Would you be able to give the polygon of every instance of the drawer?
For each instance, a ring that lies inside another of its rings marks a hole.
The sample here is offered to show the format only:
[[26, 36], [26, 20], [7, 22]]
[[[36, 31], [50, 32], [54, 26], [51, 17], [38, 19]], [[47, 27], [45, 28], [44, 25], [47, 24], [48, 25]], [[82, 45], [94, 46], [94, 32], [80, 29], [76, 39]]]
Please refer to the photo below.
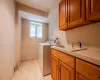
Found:
[[54, 49], [52, 49], [51, 53], [52, 51], [52, 55], [56, 56], [57, 58], [66, 64], [73, 68], [75, 68], [75, 57], [71, 56], [66, 53], [64, 53]]
[[100, 80], [100, 67], [94, 65], [79, 59], [76, 59], [76, 71], [78, 72], [87, 78], [87, 79], [92, 80]]
[[60, 56], [60, 52], [54, 49], [51, 49], [51, 54], [56, 57], [59, 58]]

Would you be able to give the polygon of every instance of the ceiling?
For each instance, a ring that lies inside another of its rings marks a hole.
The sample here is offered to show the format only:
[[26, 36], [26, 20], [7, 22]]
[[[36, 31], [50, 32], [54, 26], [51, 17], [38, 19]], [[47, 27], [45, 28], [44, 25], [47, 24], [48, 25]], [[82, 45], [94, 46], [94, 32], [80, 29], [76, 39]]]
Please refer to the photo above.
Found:
[[47, 23], [48, 23], [48, 18], [36, 15], [25, 12], [21, 11], [19, 11], [20, 18], [21, 17], [25, 19], [31, 20], [36, 22]]
[[49, 12], [53, 5], [55, 4], [57, 0], [15, 0], [18, 2], [26, 5], [40, 10], [47, 12]]

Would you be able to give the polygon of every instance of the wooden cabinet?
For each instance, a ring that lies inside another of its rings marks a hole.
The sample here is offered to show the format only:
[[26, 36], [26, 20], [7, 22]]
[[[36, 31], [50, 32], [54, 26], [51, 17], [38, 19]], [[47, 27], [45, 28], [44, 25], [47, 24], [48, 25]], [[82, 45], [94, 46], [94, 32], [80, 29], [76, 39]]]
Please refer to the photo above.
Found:
[[66, 53], [61, 52], [54, 49], [52, 49], [51, 52], [52, 56], [53, 55], [60, 60], [74, 69], [75, 67], [75, 57], [71, 56]]
[[51, 63], [52, 61], [51, 66], [51, 75], [53, 80], [58, 80], [58, 59], [52, 55], [51, 58]]
[[[79, 59], [76, 59], [76, 71], [82, 75], [85, 77], [83, 78], [82, 79], [85, 80], [85, 78], [88, 80], [100, 80], [100, 67], [98, 67], [89, 63]], [[81, 77], [78, 75], [80, 74], [78, 74], [76, 78], [78, 79], [76, 80], [81, 80]]]
[[75, 67], [73, 66], [75, 63], [75, 58], [64, 53], [53, 49], [51, 50], [51, 54], [52, 58], [51, 56], [51, 61], [52, 67], [51, 65], [52, 73], [51, 71], [52, 77], [52, 79], [55, 80], [74, 80], [75, 78]]
[[88, 24], [100, 21], [100, 0], [61, 0], [60, 4], [59, 5], [59, 29], [62, 30], [67, 30], [73, 28], [82, 26]]
[[100, 80], [100, 66], [97, 66], [85, 61], [69, 55], [66, 53], [64, 53], [60, 51], [53, 49], [51, 49], [51, 57], [52, 55], [51, 60], [51, 69], [52, 79], [55, 80]]
[[86, 4], [85, 6], [85, 0], [62, 0], [59, 5], [59, 29], [61, 30], [65, 30], [70, 29], [75, 27], [79, 27], [79, 26], [84, 24], [86, 19], [85, 12], [85, 8]]
[[66, 23], [68, 22], [67, 19], [68, 19], [67, 12], [68, 11], [67, 4], [68, 4], [67, 0], [62, 0], [59, 5], [59, 29], [62, 30], [66, 30], [68, 24]]
[[93, 22], [98, 21], [100, 21], [100, 0], [86, 0], [86, 8], [87, 20], [89, 20]]
[[75, 78], [75, 70], [70, 67], [61, 61], [59, 61], [59, 80], [74, 80]]
[[89, 80], [77, 72], [76, 73], [76, 80]]
[[69, 4], [68, 2], [69, 6], [68, 7], [69, 9], [68, 14], [69, 18], [68, 23], [68, 28], [72, 28], [77, 27], [83, 24], [84, 22], [85, 24], [85, 0], [69, 0]]

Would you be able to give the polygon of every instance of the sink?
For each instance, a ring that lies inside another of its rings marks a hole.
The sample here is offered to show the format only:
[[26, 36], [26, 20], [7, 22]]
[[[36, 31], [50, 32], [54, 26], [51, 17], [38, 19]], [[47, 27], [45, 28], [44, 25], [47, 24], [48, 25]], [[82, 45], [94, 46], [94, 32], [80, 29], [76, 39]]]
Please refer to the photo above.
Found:
[[87, 50], [87, 48], [79, 48], [81, 49], [77, 49], [70, 51], [73, 52], [85, 50]]
[[76, 46], [76, 47], [73, 48], [69, 46], [65, 48], [67, 49], [66, 50], [73, 52], [85, 50], [86, 50], [88, 49], [84, 47], [80, 47], [82, 48]]
[[64, 46], [60, 45], [56, 45], [57, 47], [64, 48]]
[[79, 46], [75, 46], [74, 48], [70, 45], [65, 46], [67, 47], [60, 45], [54, 45], [57, 47], [62, 48], [66, 50], [72, 52], [74, 52], [86, 50], [88, 49], [86, 47], [82, 47], [80, 48]]

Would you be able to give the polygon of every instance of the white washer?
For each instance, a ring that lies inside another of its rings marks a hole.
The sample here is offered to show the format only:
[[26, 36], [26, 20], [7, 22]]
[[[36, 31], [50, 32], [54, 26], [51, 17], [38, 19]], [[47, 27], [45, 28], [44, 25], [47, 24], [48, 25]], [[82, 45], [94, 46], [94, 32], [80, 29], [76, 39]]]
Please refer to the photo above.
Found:
[[41, 71], [43, 76], [47, 75], [51, 73], [51, 55], [50, 44], [46, 43], [39, 43], [38, 48], [38, 60]]

